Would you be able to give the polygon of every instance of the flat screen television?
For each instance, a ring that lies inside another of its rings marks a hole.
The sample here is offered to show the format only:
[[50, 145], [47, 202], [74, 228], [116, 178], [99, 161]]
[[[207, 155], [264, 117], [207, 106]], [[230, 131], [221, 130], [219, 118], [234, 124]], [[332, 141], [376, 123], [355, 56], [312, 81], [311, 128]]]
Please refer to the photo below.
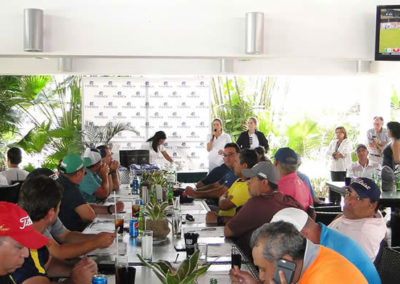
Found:
[[145, 164], [149, 164], [149, 150], [120, 150], [119, 153], [120, 161], [120, 165], [128, 168], [131, 164], [135, 164], [140, 165]]
[[375, 54], [375, 60], [385, 60], [396, 61], [400, 60], [400, 5], [383, 5], [377, 6], [376, 25], [376, 31]]

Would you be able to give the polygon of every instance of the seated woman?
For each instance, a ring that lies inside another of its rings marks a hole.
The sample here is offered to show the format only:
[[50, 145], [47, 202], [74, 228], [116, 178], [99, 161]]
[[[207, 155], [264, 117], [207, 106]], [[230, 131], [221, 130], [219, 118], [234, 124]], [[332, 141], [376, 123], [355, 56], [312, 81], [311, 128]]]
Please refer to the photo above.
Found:
[[147, 142], [143, 148], [148, 149], [149, 151], [149, 160], [150, 164], [155, 164], [160, 165], [165, 164], [162, 162], [166, 160], [172, 164], [173, 160], [170, 156], [169, 156], [165, 149], [163, 145], [167, 138], [165, 132], [161, 131], [157, 131], [154, 135], [145, 142]]

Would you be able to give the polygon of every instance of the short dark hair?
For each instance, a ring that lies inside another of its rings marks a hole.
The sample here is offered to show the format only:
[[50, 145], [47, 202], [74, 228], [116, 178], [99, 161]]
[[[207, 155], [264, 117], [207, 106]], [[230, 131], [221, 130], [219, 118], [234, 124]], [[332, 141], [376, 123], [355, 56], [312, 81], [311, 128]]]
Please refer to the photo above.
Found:
[[382, 116], [374, 116], [373, 120], [379, 119], [380, 120], [382, 121], [380, 122], [384, 122], [384, 120]]
[[233, 142], [229, 142], [231, 143], [227, 143], [224, 147], [224, 149], [227, 148], [235, 148], [237, 154], [238, 153], [240, 152], [240, 149], [238, 145], [239, 144], [237, 144]]
[[261, 156], [261, 160], [260, 158], [261, 161], [265, 161], [268, 159], [265, 156], [265, 152], [266, 152], [264, 147], [263, 146], [259, 146], [254, 149], [255, 150], [257, 154]]
[[274, 183], [273, 183], [268, 180], [268, 183], [272, 191], [276, 191], [278, 189], [278, 185]]
[[391, 132], [392, 136], [397, 139], [400, 139], [400, 123], [396, 121], [392, 121], [387, 123], [387, 127]]
[[42, 219], [47, 215], [49, 210], [53, 208], [55, 209], [60, 202], [62, 198], [63, 192], [63, 188], [61, 184], [48, 177], [44, 175], [39, 175], [28, 180], [24, 182], [21, 188], [19, 196], [19, 201], [18, 203], [28, 214], [34, 223]]
[[95, 148], [98, 150], [99, 150], [100, 153], [102, 158], [105, 158], [106, 156], [106, 150], [110, 149], [105, 145], [101, 145]]
[[266, 223], [254, 231], [251, 237], [250, 245], [252, 248], [257, 245], [257, 243], [263, 240], [263, 257], [270, 262], [274, 264], [286, 254], [290, 255], [295, 260], [299, 260], [304, 258], [307, 240], [291, 223], [280, 221], [278, 222], [270, 223]]
[[21, 163], [22, 159], [22, 153], [20, 149], [16, 147], [13, 147], [9, 149], [7, 153], [7, 157], [9, 160], [11, 164], [17, 164]]
[[240, 157], [239, 155], [240, 163], [241, 164], [242, 164], [246, 163], [248, 168], [250, 169], [251, 168], [258, 162], [258, 158], [255, 150], [249, 149], [244, 149], [240, 151]]

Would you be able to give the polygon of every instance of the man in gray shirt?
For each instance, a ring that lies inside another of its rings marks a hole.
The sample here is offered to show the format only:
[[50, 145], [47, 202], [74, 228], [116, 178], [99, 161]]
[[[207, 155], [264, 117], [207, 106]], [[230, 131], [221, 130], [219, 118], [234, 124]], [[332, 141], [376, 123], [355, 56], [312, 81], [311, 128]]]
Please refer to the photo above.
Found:
[[383, 128], [383, 117], [375, 116], [374, 119], [373, 128], [367, 131], [367, 143], [369, 154], [368, 159], [373, 163], [382, 164], [383, 155], [382, 157], [382, 151], [384, 147], [389, 141], [387, 129]]

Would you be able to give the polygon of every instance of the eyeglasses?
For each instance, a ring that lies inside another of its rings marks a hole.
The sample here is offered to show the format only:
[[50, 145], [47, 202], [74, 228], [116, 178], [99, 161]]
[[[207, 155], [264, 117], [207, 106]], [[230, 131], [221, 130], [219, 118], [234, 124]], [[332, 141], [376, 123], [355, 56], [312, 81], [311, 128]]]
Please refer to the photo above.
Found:
[[223, 154], [223, 157], [228, 157], [233, 155], [237, 153], [231, 152], [231, 153], [225, 154]]
[[348, 188], [347, 188], [345, 193], [344, 196], [345, 198], [352, 197], [356, 199], [358, 201], [362, 200], [361, 199], [354, 191], [354, 193]]

